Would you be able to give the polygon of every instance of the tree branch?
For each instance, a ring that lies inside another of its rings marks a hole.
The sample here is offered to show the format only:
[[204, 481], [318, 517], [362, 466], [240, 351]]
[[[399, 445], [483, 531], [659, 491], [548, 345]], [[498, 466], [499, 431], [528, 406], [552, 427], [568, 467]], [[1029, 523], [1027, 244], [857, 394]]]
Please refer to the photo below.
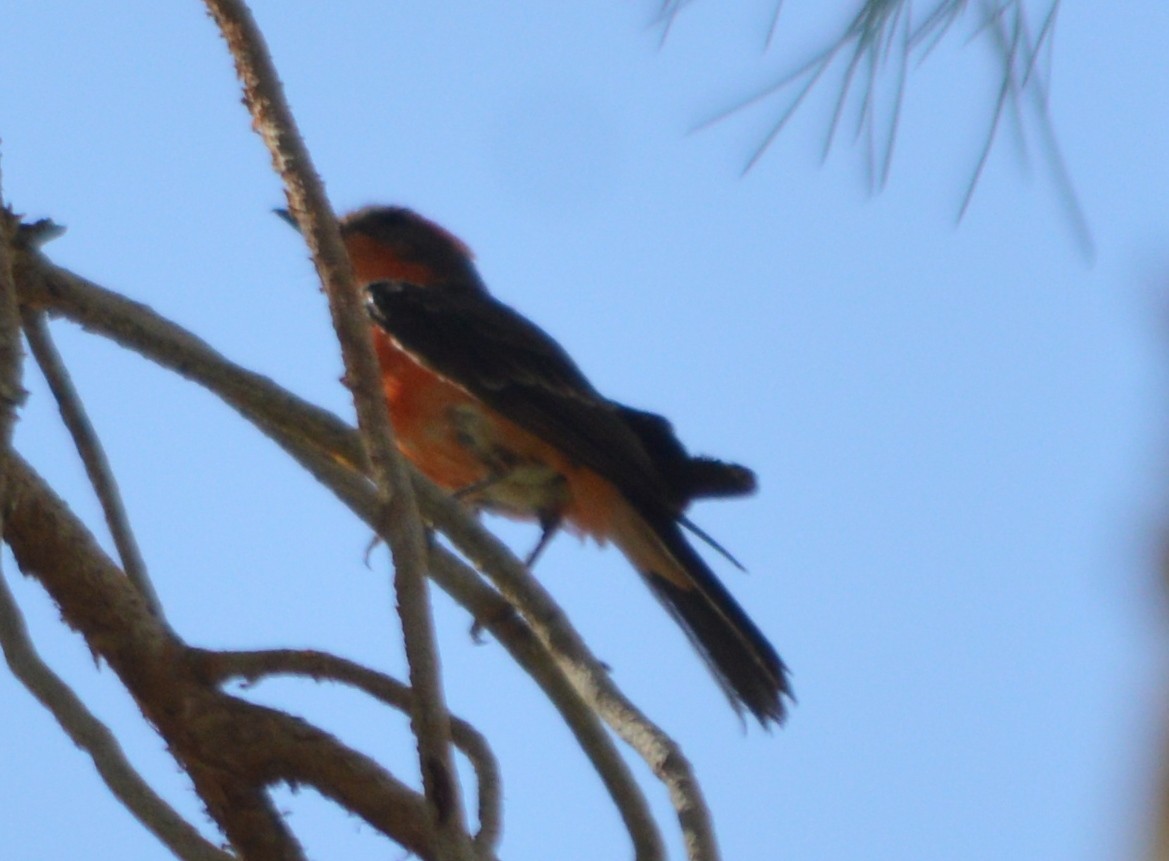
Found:
[[417, 741], [423, 784], [438, 833], [440, 857], [468, 861], [473, 856], [466, 835], [460, 789], [450, 747], [450, 725], [443, 692], [426, 577], [426, 543], [407, 472], [396, 450], [368, 325], [353, 279], [350, 264], [326, 195], [293, 118], [260, 30], [242, 0], [205, 0], [232, 54], [255, 130], [262, 136], [285, 187], [290, 208], [306, 239], [327, 294], [346, 369], [346, 381], [352, 391], [363, 443], [385, 511], [384, 536], [393, 555], [395, 592], [402, 625], [411, 686], [415, 693], [412, 723]]
[[[315, 650], [280, 649], [252, 651], [212, 651], [196, 650], [193, 658], [199, 667], [198, 672], [210, 683], [220, 684], [235, 676], [252, 682], [274, 675], [292, 675], [347, 684], [396, 709], [409, 714], [413, 705], [413, 694], [408, 686], [385, 674], [332, 654]], [[494, 852], [501, 832], [501, 789], [498, 763], [485, 738], [469, 722], [451, 715], [452, 740], [473, 765], [478, 781], [478, 816], [481, 827], [473, 839], [477, 849]]]
[[106, 557], [87, 530], [21, 458], [13, 452], [6, 460], [10, 490], [5, 537], [22, 571], [38, 578], [57, 604], [66, 623], [82, 633], [91, 650], [109, 663], [192, 779], [209, 812], [241, 855], [252, 861], [299, 859], [303, 854], [264, 792], [273, 783], [308, 784], [366, 820], [371, 826], [426, 860], [435, 858], [434, 834], [423, 798], [393, 778], [376, 763], [303, 720], [232, 697], [203, 682], [194, 671], [186, 645], [146, 609], [139, 593]]
[[472, 613], [540, 687], [560, 714], [605, 786], [630, 835], [637, 861], [657, 861], [666, 857], [661, 835], [644, 794], [596, 714], [563, 672], [558, 663], [511, 605], [462, 562], [439, 546], [432, 552], [432, 575], [443, 589]]
[[481, 528], [458, 502], [430, 483], [415, 483], [423, 511], [479, 570], [486, 574], [507, 601], [520, 610], [537, 637], [554, 657], [559, 667], [583, 698], [627, 744], [639, 754], [666, 786], [680, 823], [689, 859], [693, 861], [710, 861], [719, 857], [713, 826], [700, 786], [690, 764], [678, 744], [631, 702], [612, 680], [602, 662], [597, 659], [545, 589], [498, 539]]
[[[661, 836], [644, 796], [596, 715], [560, 669], [556, 661], [515, 610], [498, 592], [486, 585], [476, 573], [438, 545], [431, 550], [431, 577], [503, 645], [515, 661], [530, 675], [561, 714], [607, 788], [630, 833], [638, 861], [656, 861], [665, 857]], [[376, 531], [377, 525], [377, 503], [369, 481], [318, 448], [308, 447], [272, 423], [257, 421], [257, 425], [283, 447], [291, 456]], [[425, 497], [431, 485], [425, 477], [416, 476], [416, 492]]]
[[[0, 195], [0, 452], [7, 450], [11, 444], [12, 435], [17, 417], [15, 412], [27, 395], [22, 385], [22, 354], [20, 340], [20, 316], [15, 278], [15, 263], [13, 256], [20, 221], [4, 205]], [[0, 499], [3, 499], [3, 476], [0, 474]]]
[[253, 415], [265, 416], [293, 438], [324, 447], [347, 466], [365, 472], [367, 462], [361, 444], [352, 427], [325, 410], [307, 404], [266, 377], [229, 362], [204, 341], [183, 328], [157, 315], [152, 309], [51, 264], [34, 250], [22, 250], [14, 259], [20, 301], [27, 307], [42, 308], [65, 317], [86, 329], [107, 338], [210, 390], [251, 421]]
[[[149, 310], [34, 257], [21, 260], [20, 281], [24, 300], [43, 304], [183, 375], [213, 391], [268, 434], [377, 529], [376, 503], [367, 480], [350, 471], [360, 454], [350, 431], [332, 415], [279, 389], [271, 381], [233, 365], [200, 340]], [[449, 535], [459, 548], [499, 585], [507, 600], [499, 600], [486, 618], [479, 610], [475, 615], [507, 646], [507, 627], [493, 620], [505, 618], [511, 606], [518, 607], [573, 688], [649, 765], [668, 787], [692, 860], [718, 858], [712, 824], [693, 770], [673, 740], [640, 713], [614, 685], [601, 664], [590, 654], [555, 603], [503, 545], [476, 523], [462, 506], [423, 477], [414, 474], [414, 489], [426, 520]], [[442, 575], [447, 567], [433, 561], [431, 574], [452, 595], [458, 592]], [[592, 738], [588, 730], [569, 716], [572, 709], [553, 698], [577, 734]], [[625, 785], [617, 771], [601, 771], [609, 789]], [[632, 833], [643, 833], [643, 817], [636, 813], [625, 816]], [[651, 858], [653, 839], [644, 841]]]
[[87, 475], [99, 501], [125, 573], [142, 594], [148, 608], [161, 620], [165, 620], [162, 607], [149, 576], [127, 515], [117, 483], [103, 448], [65, 365], [53, 342], [42, 312], [26, 308], [22, 314], [23, 326], [30, 349], [57, 403], [60, 413], [83, 463]]
[[176, 856], [185, 861], [231, 861], [236, 857], [215, 847], [163, 799], [153, 789], [129, 763], [116, 739], [109, 729], [90, 713], [78, 697], [36, 654], [17, 606], [4, 580], [0, 576], [0, 646], [14, 675], [54, 717], [71, 740], [91, 757], [99, 774], [113, 795]]

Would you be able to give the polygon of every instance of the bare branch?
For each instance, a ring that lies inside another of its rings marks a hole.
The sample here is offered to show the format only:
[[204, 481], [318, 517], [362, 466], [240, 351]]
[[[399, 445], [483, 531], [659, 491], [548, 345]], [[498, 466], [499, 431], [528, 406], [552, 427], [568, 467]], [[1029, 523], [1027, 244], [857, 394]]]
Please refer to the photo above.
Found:
[[[73, 742], [88, 753], [112, 794], [174, 854], [185, 861], [228, 861], [235, 857], [215, 847], [168, 805], [130, 765], [113, 734], [87, 710], [79, 698], [37, 655], [13, 596], [0, 575], [0, 646], [15, 677], [50, 711]], [[5, 519], [9, 509], [7, 493], [9, 453], [16, 401], [20, 396], [19, 312], [13, 274], [12, 253], [18, 241], [30, 247], [54, 234], [53, 225], [41, 222], [38, 229], [22, 230], [17, 218], [4, 209], [0, 213], [0, 391], [3, 410], [0, 414], [0, 449], [3, 453], [0, 480], [0, 511]]]
[[503, 596], [522, 613], [537, 637], [552, 654], [560, 668], [587, 703], [643, 758], [657, 777], [665, 784], [678, 817], [689, 858], [693, 861], [708, 861], [719, 857], [708, 808], [692, 768], [677, 743], [637, 708], [611, 680], [602, 662], [595, 657], [551, 597], [499, 540], [478, 526], [463, 506], [432, 484], [415, 483], [420, 503], [428, 517], [476, 567], [489, 577]]
[[116, 739], [106, 726], [91, 714], [80, 699], [36, 654], [17, 606], [4, 580], [0, 576], [0, 646], [15, 677], [50, 711], [73, 742], [90, 755], [100, 775], [114, 796], [175, 855], [185, 861], [229, 861], [236, 857], [215, 847], [163, 799], [153, 789], [129, 763]]
[[[26, 396], [22, 383], [22, 355], [20, 335], [20, 314], [16, 284], [14, 255], [19, 229], [19, 219], [4, 206], [0, 195], [0, 453], [8, 451], [17, 417], [16, 412]], [[4, 499], [4, 476], [0, 471], [0, 502]], [[0, 533], [3, 524], [0, 519]]]
[[307, 784], [366, 820], [371, 826], [426, 860], [435, 858], [434, 835], [424, 799], [392, 777], [376, 763], [303, 720], [231, 697], [201, 680], [194, 671], [187, 647], [146, 609], [139, 593], [106, 557], [87, 530], [23, 460], [13, 453], [7, 459], [10, 499], [5, 537], [22, 571], [38, 579], [54, 599], [67, 623], [82, 633], [89, 647], [112, 667], [190, 776], [209, 812], [241, 855], [250, 859], [298, 859], [304, 855], [267, 797], [266, 788], [276, 783]]
[[559, 712], [606, 787], [629, 832], [637, 861], [655, 861], [666, 858], [661, 836], [644, 795], [595, 713], [514, 608], [461, 561], [440, 547], [432, 554], [432, 575], [442, 588], [471, 612], [539, 686]]
[[[515, 661], [534, 679], [560, 713], [607, 788], [628, 829], [638, 861], [656, 861], [665, 857], [661, 836], [641, 790], [592, 709], [561, 670], [558, 663], [515, 610], [516, 609], [459, 560], [439, 546], [431, 550], [431, 576], [506, 648]], [[341, 464], [340, 460], [284, 433], [279, 427], [284, 422], [256, 423], [371, 527], [377, 527], [377, 506], [372, 487], [366, 479]], [[427, 502], [441, 500], [448, 504], [450, 499], [423, 476], [415, 474], [415, 488], [428, 521], [442, 529], [441, 516], [434, 518]], [[484, 837], [483, 829], [476, 838], [477, 850], [481, 847]], [[472, 520], [465, 525], [471, 530], [482, 528]]]
[[62, 419], [72, 438], [99, 501], [125, 573], [142, 594], [148, 607], [160, 620], [164, 620], [163, 611], [130, 525], [116, 480], [99, 439], [64, 363], [53, 342], [42, 312], [26, 308], [22, 315], [25, 334], [32, 354], [42, 372], [57, 403]]
[[260, 31], [243, 0], [206, 0], [206, 5], [219, 26], [233, 56], [254, 126], [269, 148], [275, 168], [284, 182], [290, 208], [307, 240], [327, 294], [346, 369], [346, 380], [352, 391], [363, 442], [385, 510], [386, 528], [382, 531], [394, 557], [394, 584], [414, 697], [412, 724], [417, 740], [423, 783], [438, 831], [440, 857], [468, 861], [473, 855], [466, 838], [461, 793], [450, 747], [450, 727], [443, 692], [426, 577], [426, 542], [405, 466], [397, 452], [367, 322], [335, 220], [323, 188], [285, 100], [280, 83]]
[[[595, 714], [512, 606], [468, 567], [439, 546], [431, 551], [431, 577], [503, 645], [512, 657], [534, 679], [560, 713], [605, 784], [629, 831], [638, 861], [656, 861], [665, 857], [660, 834], [641, 790]], [[269, 422], [252, 417], [265, 432], [270, 434], [287, 452], [335, 494], [372, 528], [377, 528], [377, 500], [367, 479], [343, 465], [339, 459], [288, 435], [280, 427], [284, 422]], [[430, 493], [446, 497], [423, 476], [415, 475], [416, 489], [429, 522], [441, 526], [426, 508]], [[484, 839], [482, 828], [476, 839], [477, 849]], [[472, 520], [470, 528], [479, 527]]]
[[[396, 709], [410, 714], [413, 696], [408, 686], [387, 675], [338, 656], [315, 650], [280, 649], [255, 651], [196, 651], [192, 659], [198, 664], [198, 672], [213, 683], [221, 683], [232, 677], [239, 677], [252, 682], [274, 675], [292, 675], [347, 684]], [[485, 738], [469, 722], [451, 715], [452, 741], [471, 762], [478, 778], [478, 815], [480, 827], [473, 840], [478, 849], [494, 853], [501, 831], [501, 783], [498, 764]]]
[[229, 363], [203, 340], [156, 314], [151, 309], [51, 264], [37, 253], [26, 251], [15, 258], [20, 299], [26, 306], [41, 307], [67, 317], [88, 330], [96, 332], [205, 387], [246, 416], [253, 412], [269, 416], [271, 421], [282, 422], [281, 429], [296, 439], [317, 441], [346, 464], [365, 473], [366, 458], [353, 428], [327, 411], [312, 407], [261, 375]]
[[[266, 379], [232, 364], [180, 327], [158, 317], [152, 311], [49, 264], [40, 257], [23, 257], [21, 275], [22, 299], [51, 308], [210, 389], [281, 444], [299, 462], [376, 529], [376, 502], [368, 481], [359, 473], [361, 452], [351, 429], [327, 412], [298, 399]], [[597, 768], [619, 807], [637, 845], [640, 858], [661, 858], [661, 843], [639, 790], [587, 708], [583, 708], [578, 678], [568, 687], [559, 667], [544, 664], [547, 647], [521, 625], [510, 604], [472, 575], [452, 582], [452, 568], [436, 550], [430, 571], [440, 585], [469, 608], [548, 694]], [[697, 858], [717, 858], [709, 818], [686, 760], [662, 754], [677, 747], [655, 728], [635, 735], [640, 739], [665, 739], [654, 746], [640, 741], [632, 746], [656, 768], [658, 762], [668, 760], [672, 769], [668, 777], [680, 818], [697, 821]], [[511, 557], [514, 593], [539, 586], [513, 557], [481, 528], [458, 503], [417, 473], [414, 487], [429, 523], [448, 532], [453, 521], [464, 543], [473, 544], [478, 533], [494, 552]], [[554, 609], [544, 613], [544, 626], [569, 624], [543, 591], [534, 602]], [[482, 553], [470, 553], [481, 564], [491, 564]], [[604, 668], [596, 662], [596, 676], [606, 678]], [[612, 708], [605, 720], [615, 720]], [[697, 816], [683, 811], [702, 810]]]

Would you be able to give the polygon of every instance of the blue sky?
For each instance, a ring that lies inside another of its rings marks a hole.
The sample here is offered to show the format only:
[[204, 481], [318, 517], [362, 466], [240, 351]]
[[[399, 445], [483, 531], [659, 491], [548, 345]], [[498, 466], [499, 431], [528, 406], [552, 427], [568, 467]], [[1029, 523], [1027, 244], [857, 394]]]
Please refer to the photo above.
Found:
[[[1169, 239], [1164, 3], [1063, 4], [1051, 70], [1051, 116], [1097, 244], [1093, 263], [1079, 251], [1039, 152], [1006, 127], [964, 221], [954, 218], [983, 140], [997, 86], [988, 49], [960, 27], [911, 78], [888, 189], [869, 194], [860, 150], [841, 143], [821, 165], [820, 151], [835, 92], [830, 79], [749, 175], [739, 172], [780, 105], [769, 104], [697, 134], [695, 124], [803, 59], [844, 20], [789, 2], [771, 53], [761, 52], [770, 2], [693, 3], [662, 48], [649, 20], [654, 3], [353, 3], [255, 3], [290, 100], [336, 208], [402, 202], [442, 222], [474, 248], [492, 291], [553, 333], [609, 396], [669, 415], [691, 448], [753, 465], [763, 488], [753, 499], [698, 506], [693, 517], [745, 562], [751, 574], [717, 568], [793, 669], [799, 704], [782, 732], [743, 731], [696, 658], [617, 553], [558, 538], [537, 571], [629, 694], [684, 745], [707, 791], [727, 859], [1094, 859], [1136, 856], [1148, 825], [1164, 701], [1164, 606], [1156, 565], [1164, 509], [1166, 309]], [[199, 3], [106, 5], [12, 4], [0, 40], [0, 153], [5, 201], [70, 228], [48, 251], [55, 261], [145, 303], [298, 394], [350, 417], [326, 308], [300, 240], [269, 212], [283, 194], [243, 109], [227, 52]], [[106, 444], [158, 591], [178, 632], [197, 646], [325, 648], [404, 676], [383, 555], [363, 567], [367, 531], [231, 411], [198, 389], [64, 322], [53, 329]], [[484, 730], [504, 765], [505, 858], [628, 857], [627, 841], [601, 787], [551, 710], [496, 644], [472, 645], [466, 615], [440, 596], [436, 608], [451, 708]], [[90, 765], [12, 678], [0, 674], [0, 797], [7, 858], [75, 857], [108, 846], [126, 860], [159, 857], [159, 845], [108, 796]], [[193, 793], [125, 694], [8, 558], [3, 565], [45, 656], [119, 732], [131, 758], [190, 816], [203, 822]], [[268, 682], [245, 695], [292, 708], [410, 776], [414, 768], [404, 721], [335, 688]], [[17, 446], [96, 528], [101, 520], [42, 383], [31, 369]], [[397, 850], [307, 792], [279, 795], [312, 858], [385, 858]], [[677, 856], [665, 793], [636, 762]], [[533, 529], [490, 520], [519, 549], [531, 545]]]

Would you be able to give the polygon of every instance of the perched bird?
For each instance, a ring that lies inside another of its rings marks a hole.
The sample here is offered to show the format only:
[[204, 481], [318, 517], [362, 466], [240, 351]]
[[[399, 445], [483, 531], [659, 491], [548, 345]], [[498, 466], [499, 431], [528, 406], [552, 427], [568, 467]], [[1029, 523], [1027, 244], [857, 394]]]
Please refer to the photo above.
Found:
[[355, 211], [341, 220], [341, 230], [359, 287], [364, 290], [386, 397], [399, 447], [422, 473], [472, 506], [541, 524], [541, 539], [527, 559], [530, 565], [557, 529], [563, 526], [603, 543], [611, 540], [625, 555], [699, 651], [737, 711], [744, 706], [763, 724], [783, 721], [790, 692], [786, 669], [773, 647], [687, 541], [684, 527], [735, 561], [684, 516], [688, 503], [697, 498], [743, 495], [756, 489], [754, 474], [746, 467], [688, 454], [665, 418], [610, 401], [596, 391], [565, 351], [546, 332], [488, 293], [467, 246], [445, 229], [405, 208], [376, 206]]

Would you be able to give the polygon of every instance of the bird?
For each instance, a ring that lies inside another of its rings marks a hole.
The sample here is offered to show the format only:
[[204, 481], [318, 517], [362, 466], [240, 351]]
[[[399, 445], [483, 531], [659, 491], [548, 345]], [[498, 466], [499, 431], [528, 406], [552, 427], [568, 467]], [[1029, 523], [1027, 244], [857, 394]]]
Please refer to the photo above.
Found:
[[784, 722], [792, 695], [788, 670], [772, 645], [686, 538], [687, 530], [738, 565], [737, 561], [685, 515], [695, 499], [743, 496], [756, 490], [755, 473], [741, 465], [689, 454], [666, 417], [611, 401], [598, 392], [564, 349], [542, 329], [491, 294], [478, 273], [470, 247], [445, 228], [406, 207], [378, 205], [357, 209], [338, 221], [358, 287], [363, 293], [397, 446], [419, 471], [473, 508], [540, 524], [540, 539], [525, 561], [529, 568], [560, 528], [618, 547], [687, 636], [738, 714], [746, 710], [764, 727]]

